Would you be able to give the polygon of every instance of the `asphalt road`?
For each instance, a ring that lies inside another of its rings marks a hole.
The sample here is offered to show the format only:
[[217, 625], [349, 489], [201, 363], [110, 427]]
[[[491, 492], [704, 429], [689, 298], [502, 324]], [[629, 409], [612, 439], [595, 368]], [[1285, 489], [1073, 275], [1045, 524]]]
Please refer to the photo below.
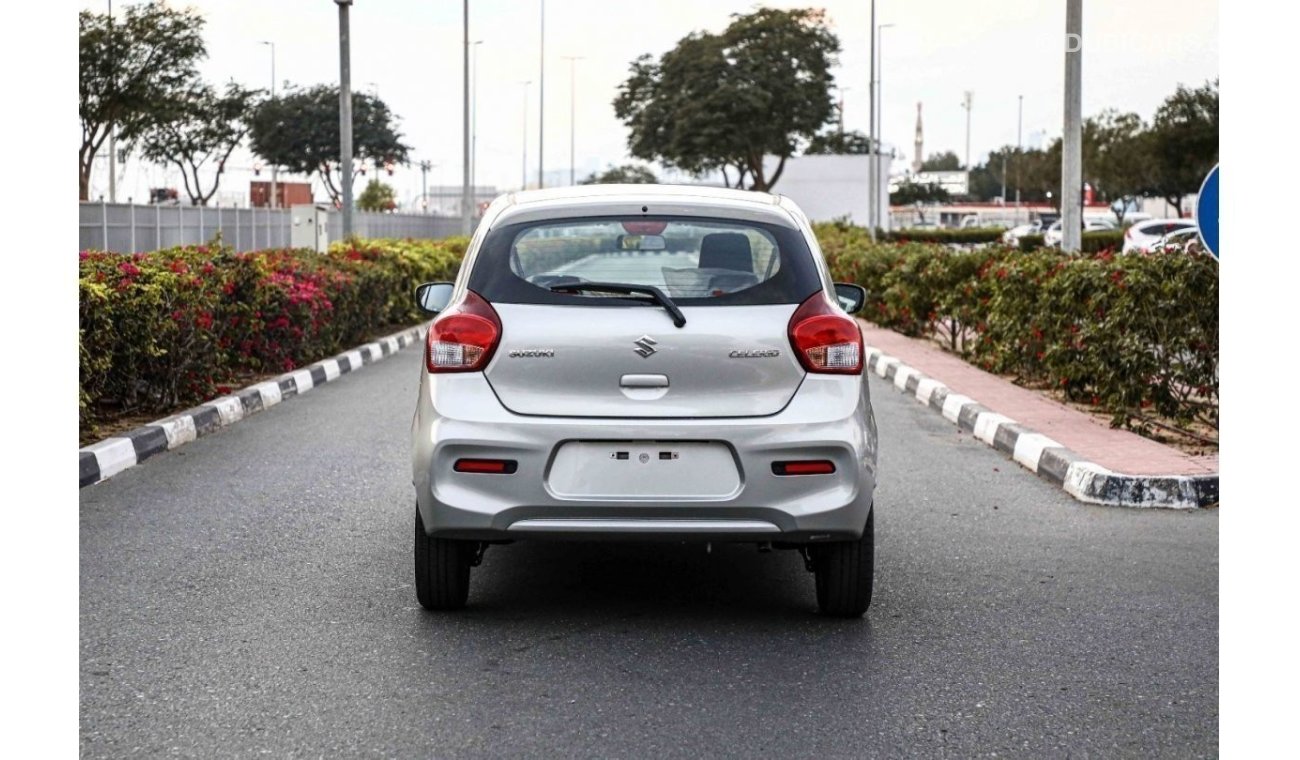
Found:
[[480, 756], [689, 757], [747, 754], [832, 757], [1199, 757], [1218, 752], [1218, 512], [1155, 512], [1082, 506], [872, 376], [883, 453], [877, 502], [877, 573], [874, 605], [864, 621], [828, 620], [815, 615], [812, 579], [796, 554], [730, 546], [523, 544], [491, 548], [474, 578], [468, 611], [434, 616], [418, 608], [411, 583], [413, 502], [407, 440], [421, 356], [416, 347], [80, 492], [80, 691], [82, 756]]

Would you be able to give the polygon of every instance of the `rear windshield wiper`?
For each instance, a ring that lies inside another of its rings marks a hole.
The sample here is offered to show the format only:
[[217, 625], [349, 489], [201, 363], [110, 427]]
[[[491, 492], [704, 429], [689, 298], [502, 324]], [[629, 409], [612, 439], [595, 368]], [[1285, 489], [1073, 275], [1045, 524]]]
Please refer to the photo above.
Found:
[[686, 318], [678, 306], [664, 293], [658, 287], [617, 283], [588, 282], [558, 284], [549, 287], [554, 292], [575, 292], [579, 291], [598, 292], [617, 294], [642, 294], [647, 295], [669, 313], [676, 327], [681, 328], [686, 324]]

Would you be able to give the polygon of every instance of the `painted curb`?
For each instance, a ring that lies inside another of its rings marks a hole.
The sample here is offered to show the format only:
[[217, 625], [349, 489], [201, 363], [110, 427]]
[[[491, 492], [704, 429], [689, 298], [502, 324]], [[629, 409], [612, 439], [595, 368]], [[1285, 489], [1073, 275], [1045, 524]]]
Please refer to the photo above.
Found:
[[80, 487], [93, 485], [139, 464], [155, 454], [171, 450], [235, 423], [249, 416], [383, 359], [420, 340], [427, 325], [421, 325], [396, 333], [224, 396], [210, 400], [193, 408], [79, 449]]
[[1087, 460], [1048, 437], [1016, 423], [1013, 419], [986, 408], [973, 399], [953, 392], [947, 386], [873, 347], [866, 346], [868, 370], [893, 384], [899, 391], [908, 394], [988, 445], [1009, 456], [1020, 465], [1060, 487], [1078, 501], [1100, 505], [1145, 508], [1193, 509], [1215, 505], [1219, 500], [1219, 475], [1133, 475], [1114, 472]]

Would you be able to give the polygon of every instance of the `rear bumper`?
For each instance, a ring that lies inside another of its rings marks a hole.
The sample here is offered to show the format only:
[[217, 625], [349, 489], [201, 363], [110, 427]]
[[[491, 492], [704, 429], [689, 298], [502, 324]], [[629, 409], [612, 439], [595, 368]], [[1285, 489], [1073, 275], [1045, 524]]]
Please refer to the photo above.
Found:
[[[764, 418], [656, 419], [613, 419], [522, 416], [504, 409], [481, 373], [431, 376], [424, 372], [412, 428], [413, 479], [423, 523], [434, 536], [483, 540], [508, 540], [526, 538], [637, 539], [812, 542], [860, 537], [870, 510], [876, 475], [876, 431], [864, 377], [808, 376], [784, 411]], [[547, 485], [558, 447], [571, 441], [710, 441], [724, 443], [732, 453], [741, 484], [725, 496], [675, 497], [640, 495], [598, 500], [559, 495]], [[788, 477], [773, 475], [771, 462], [794, 459], [829, 459], [836, 465], [834, 474]], [[518, 463], [516, 472], [505, 475], [454, 472], [452, 465], [459, 458], [509, 459]]]

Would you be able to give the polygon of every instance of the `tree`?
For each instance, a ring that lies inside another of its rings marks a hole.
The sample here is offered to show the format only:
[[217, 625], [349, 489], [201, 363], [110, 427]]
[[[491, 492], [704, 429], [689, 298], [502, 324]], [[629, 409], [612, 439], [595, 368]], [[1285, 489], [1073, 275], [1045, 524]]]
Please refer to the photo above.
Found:
[[1006, 186], [1009, 199], [1013, 198], [1018, 183], [1022, 201], [1032, 203], [1046, 202], [1048, 193], [1058, 194], [1060, 185], [1060, 154], [1059, 145], [1054, 145], [1047, 151], [1035, 149], [1018, 149], [1013, 146], [1006, 146], [991, 152], [984, 163], [976, 166], [969, 172], [968, 195], [972, 200], [989, 201], [1001, 196], [1003, 177], [1003, 155], [1006, 157]]
[[130, 143], [172, 108], [177, 98], [192, 90], [198, 80], [196, 63], [207, 55], [201, 35], [203, 19], [192, 9], [174, 10], [159, 2], [127, 6], [123, 16], [116, 18], [84, 10], [79, 13], [79, 115], [81, 126], [81, 142], [79, 152], [79, 199], [87, 200], [94, 159], [115, 127], [120, 138]]
[[804, 153], [808, 155], [846, 154], [861, 155], [870, 153], [870, 137], [855, 129], [844, 133], [836, 130], [821, 133], [813, 137]]
[[[614, 102], [616, 116], [630, 129], [628, 145], [632, 155], [697, 174], [720, 169], [727, 184], [732, 185], [729, 168], [737, 172], [734, 186], [766, 191], [778, 182], [786, 162], [801, 142], [810, 141], [836, 114], [831, 92], [831, 69], [841, 48], [822, 11], [807, 9], [781, 10], [764, 8], [746, 15], [733, 14], [731, 23], [720, 35], [698, 32], [686, 37], [657, 61], [646, 55], [636, 59]], [[779, 161], [769, 177], [763, 161], [769, 154]]]
[[[226, 161], [248, 132], [248, 119], [262, 91], [245, 89], [231, 81], [223, 94], [206, 84], [195, 87], [168, 109], [166, 116], [150, 126], [139, 138], [142, 155], [152, 161], [172, 164], [179, 168], [186, 191], [194, 205], [205, 205], [217, 191]], [[201, 173], [210, 167], [214, 169], [210, 187], [204, 190]]]
[[[340, 163], [339, 90], [337, 86], [318, 85], [306, 89], [291, 88], [283, 95], [264, 101], [254, 112], [250, 123], [249, 140], [252, 151], [268, 163], [296, 173], [307, 174], [315, 173], [320, 176], [332, 200], [339, 201], [342, 176]], [[352, 96], [354, 159], [379, 163], [408, 163], [409, 149], [396, 130], [396, 118], [382, 100], [370, 94], [353, 92]]]
[[1126, 208], [1132, 199], [1149, 194], [1153, 189], [1151, 150], [1151, 136], [1140, 116], [1134, 113], [1123, 113], [1113, 110], [1105, 110], [1099, 116], [1088, 119], [1087, 124], [1095, 139], [1091, 161], [1085, 165], [1090, 181], [1106, 200], [1119, 201], [1113, 208], [1118, 223], [1122, 224]]
[[933, 154], [928, 158], [923, 161], [921, 171], [960, 171], [963, 167], [960, 159], [953, 151], [947, 151], [942, 153]]
[[920, 203], [944, 203], [950, 200], [950, 193], [939, 185], [935, 183], [917, 183], [910, 180], [904, 180], [890, 196], [890, 205], [910, 205]]
[[1204, 178], [1218, 161], [1218, 117], [1219, 85], [1217, 79], [1193, 90], [1181, 85], [1156, 111], [1151, 130], [1150, 154], [1152, 165], [1152, 192], [1163, 197], [1182, 215], [1182, 200], [1184, 196], [1197, 192]]
[[610, 166], [604, 171], [598, 173], [594, 172], [579, 183], [584, 185], [595, 184], [656, 184], [658, 179], [652, 170], [646, 167], [630, 163], [617, 166]]
[[370, 180], [356, 201], [357, 208], [362, 211], [375, 212], [384, 212], [394, 210], [396, 206], [396, 194], [393, 187], [376, 179]]

